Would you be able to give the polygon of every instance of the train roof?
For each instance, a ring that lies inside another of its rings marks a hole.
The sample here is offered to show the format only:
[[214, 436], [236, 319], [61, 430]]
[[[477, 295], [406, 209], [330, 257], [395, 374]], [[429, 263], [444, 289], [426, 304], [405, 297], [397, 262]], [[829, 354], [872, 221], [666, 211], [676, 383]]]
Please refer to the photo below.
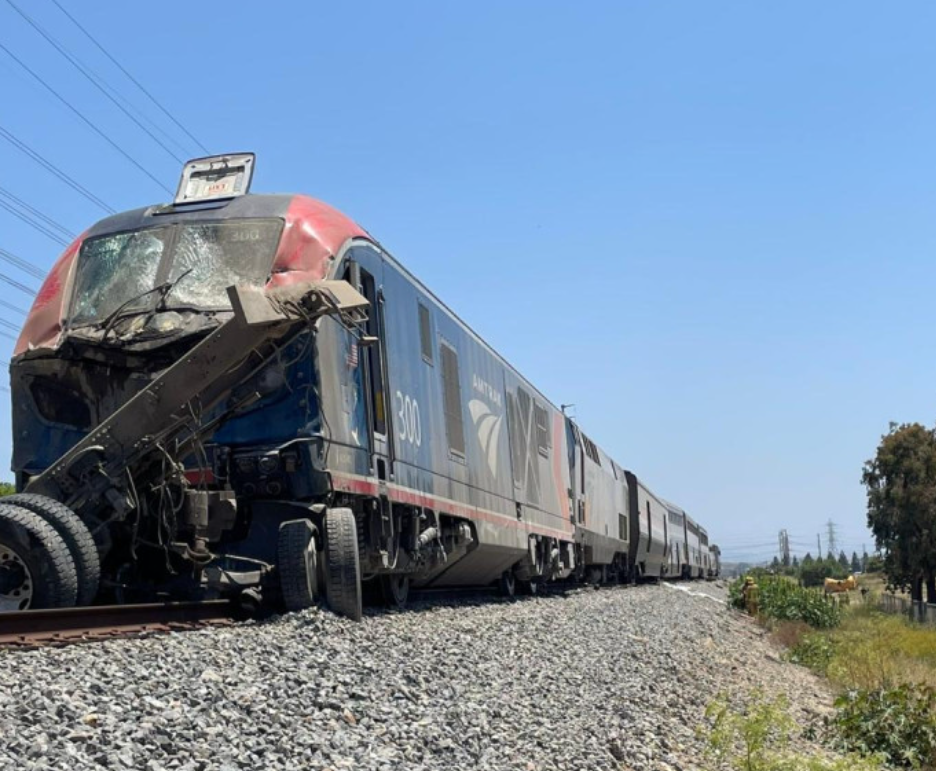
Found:
[[660, 498], [660, 500], [668, 510], [674, 513], [680, 514], [684, 516], [688, 516], [685, 511], [685, 510], [678, 506], [665, 499]]
[[77, 255], [83, 242], [89, 238], [179, 222], [218, 221], [237, 218], [280, 218], [284, 220], [284, 231], [273, 263], [270, 284], [276, 286], [324, 278], [330, 263], [346, 242], [353, 238], [362, 237], [372, 240], [365, 230], [341, 212], [325, 203], [304, 195], [248, 194], [227, 201], [185, 206], [154, 205], [116, 214], [99, 221], [75, 239], [56, 261], [37, 294], [14, 350], [16, 356], [35, 348], [55, 348], [60, 342], [63, 322]]

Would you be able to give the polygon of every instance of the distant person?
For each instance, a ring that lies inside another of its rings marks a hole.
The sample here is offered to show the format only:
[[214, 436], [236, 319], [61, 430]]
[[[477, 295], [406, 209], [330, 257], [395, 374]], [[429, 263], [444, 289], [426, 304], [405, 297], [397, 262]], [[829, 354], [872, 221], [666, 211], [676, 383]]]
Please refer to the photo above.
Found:
[[747, 576], [744, 580], [744, 584], [742, 588], [742, 596], [746, 612], [752, 616], [756, 616], [758, 611], [758, 588], [753, 577]]

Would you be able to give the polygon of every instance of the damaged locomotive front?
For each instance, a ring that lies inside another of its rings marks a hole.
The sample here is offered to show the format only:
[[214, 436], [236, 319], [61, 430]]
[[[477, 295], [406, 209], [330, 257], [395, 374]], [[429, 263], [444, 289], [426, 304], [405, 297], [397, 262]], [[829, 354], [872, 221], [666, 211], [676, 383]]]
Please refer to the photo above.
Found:
[[[334, 211], [302, 196], [246, 196], [254, 157], [234, 155], [188, 163], [176, 201], [105, 218], [85, 233], [61, 257], [40, 292], [12, 359], [14, 468], [18, 493], [0, 506], [0, 610], [237, 594], [253, 602], [299, 575], [310, 601], [316, 590], [314, 502], [327, 496], [325, 430], [320, 407], [317, 344], [319, 320], [327, 315], [354, 336], [361, 336], [368, 302], [349, 284], [329, 278], [339, 249], [353, 229]], [[283, 525], [292, 515], [308, 524], [284, 528], [299, 547], [288, 576], [276, 572], [277, 549], [283, 549]], [[305, 501], [301, 517], [276, 501]]]

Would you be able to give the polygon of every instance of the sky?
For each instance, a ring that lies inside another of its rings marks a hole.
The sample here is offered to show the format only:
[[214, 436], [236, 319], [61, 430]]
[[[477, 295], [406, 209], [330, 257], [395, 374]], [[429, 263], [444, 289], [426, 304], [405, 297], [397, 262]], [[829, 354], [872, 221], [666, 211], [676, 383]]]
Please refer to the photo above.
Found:
[[[236, 2], [163, 0], [158, 5], [96, 0], [0, 0], [0, 125], [117, 211], [170, 200], [183, 160], [205, 152], [152, 103], [60, 9], [64, 8], [209, 151], [258, 153], [254, 192], [306, 192], [338, 207], [365, 227], [555, 403], [570, 403], [583, 429], [619, 462], [705, 525], [727, 559], [770, 559], [780, 528], [789, 531], [793, 553], [813, 552], [830, 519], [845, 551], [872, 549], [860, 472], [891, 421], [935, 421], [936, 211], [935, 5], [922, 2], [551, 2]], [[76, 234], [107, 213], [31, 160], [0, 135], [0, 203], [9, 192]], [[61, 250], [59, 243], [0, 209], [0, 248], [47, 271]], [[16, 7], [147, 118], [138, 118], [173, 154], [143, 132], [16, 12]], [[9, 479], [9, 393], [0, 400], [0, 466]], [[0, 299], [25, 311], [31, 297], [10, 284], [0, 283]], [[0, 272], [35, 289], [40, 282], [8, 263]], [[65, 106], [9, 55], [13, 54], [74, 108]], [[0, 319], [19, 327], [24, 316], [0, 305]], [[13, 342], [0, 334], [0, 358], [10, 360]]]

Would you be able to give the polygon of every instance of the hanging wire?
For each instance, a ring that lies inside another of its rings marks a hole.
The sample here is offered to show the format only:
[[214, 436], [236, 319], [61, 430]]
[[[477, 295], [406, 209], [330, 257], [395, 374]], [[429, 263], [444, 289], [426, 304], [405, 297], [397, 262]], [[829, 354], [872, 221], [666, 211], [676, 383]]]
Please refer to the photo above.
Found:
[[81, 111], [67, 100], [18, 57], [6, 46], [0, 43], [0, 49], [43, 86], [51, 94], [127, 160], [168, 194], [173, 195], [172, 191], [167, 187], [152, 173], [94, 123]]
[[117, 211], [95, 195], [59, 168], [2, 126], [0, 126], [0, 136], [77, 192], [93, 203], [107, 212], [113, 214]]
[[5, 1], [74, 67], [138, 127], [150, 137], [154, 142], [179, 163], [183, 163], [185, 159], [181, 158], [176, 154], [101, 85], [96, 77], [86, 69], [84, 65], [72, 55], [33, 19], [11, 0]]
[[56, 0], [52, 0], [55, 6], [90, 40], [141, 92], [200, 148], [206, 155], [210, 155], [210, 151], [166, 108], [112, 55], [109, 51]]
[[1, 259], [19, 268], [34, 277], [40, 279], [44, 279], [47, 273], [34, 264], [0, 247], [0, 259]]

